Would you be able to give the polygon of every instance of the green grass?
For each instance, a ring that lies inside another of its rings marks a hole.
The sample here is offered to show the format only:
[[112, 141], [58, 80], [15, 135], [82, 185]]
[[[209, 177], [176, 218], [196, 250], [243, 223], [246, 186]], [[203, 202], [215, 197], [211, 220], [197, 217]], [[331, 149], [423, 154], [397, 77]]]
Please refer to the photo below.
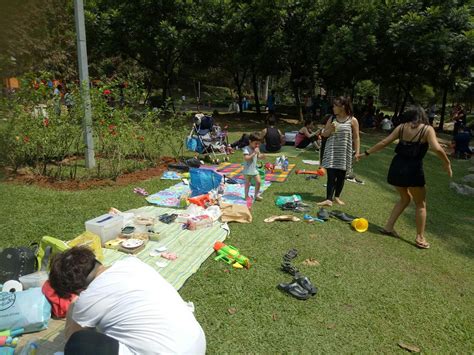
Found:
[[[254, 222], [250, 224], [230, 224], [231, 234], [226, 242], [239, 248], [242, 253], [251, 258], [253, 266], [248, 270], [236, 270], [209, 258], [180, 291], [183, 298], [195, 302], [196, 316], [206, 332], [209, 353], [227, 352], [236, 353], [314, 353], [403, 353], [396, 344], [401, 341], [417, 345], [426, 353], [469, 353], [474, 349], [474, 286], [473, 199], [455, 194], [448, 186], [449, 181], [436, 157], [431, 154], [425, 159], [428, 193], [427, 239], [432, 245], [431, 250], [418, 250], [413, 244], [415, 237], [414, 209], [411, 205], [395, 226], [403, 240], [381, 236], [376, 232], [377, 226], [383, 226], [398, 196], [386, 182], [386, 174], [393, 151], [391, 147], [358, 163], [354, 172], [367, 183], [363, 186], [346, 182], [342, 197], [347, 203], [343, 211], [368, 218], [371, 224], [369, 232], [358, 234], [340, 221], [332, 220], [325, 224], [285, 223], [265, 224], [262, 219], [281, 212], [272, 203], [276, 195], [298, 193], [311, 205], [323, 199], [325, 179], [307, 181], [304, 176], [292, 174], [287, 183], [275, 183], [264, 194], [265, 201], [256, 204], [253, 210]], [[145, 205], [145, 200], [132, 192], [133, 187], [141, 186], [153, 193], [172, 184], [155, 179], [125, 187], [73, 192], [61, 192], [0, 182], [1, 203], [0, 208], [0, 246], [28, 244], [46, 234], [69, 240], [83, 231], [84, 221], [102, 213], [112, 206], [124, 210]], [[282, 255], [290, 248], [298, 248], [299, 254], [294, 263], [319, 287], [319, 295], [307, 301], [298, 301], [277, 290], [276, 285], [281, 282], [289, 282], [291, 277], [279, 270]], [[454, 161], [455, 180], [460, 180], [471, 164], [465, 161]], [[316, 153], [307, 152], [292, 160], [302, 167], [301, 159], [317, 159]], [[362, 135], [362, 150], [375, 142], [376, 136]], [[303, 260], [310, 257], [319, 261], [321, 266], [309, 267], [301, 264]], [[241, 157], [238, 151], [231, 160], [240, 161]], [[235, 129], [231, 138], [238, 137], [241, 132]], [[230, 307], [237, 309], [235, 315], [227, 312]]]

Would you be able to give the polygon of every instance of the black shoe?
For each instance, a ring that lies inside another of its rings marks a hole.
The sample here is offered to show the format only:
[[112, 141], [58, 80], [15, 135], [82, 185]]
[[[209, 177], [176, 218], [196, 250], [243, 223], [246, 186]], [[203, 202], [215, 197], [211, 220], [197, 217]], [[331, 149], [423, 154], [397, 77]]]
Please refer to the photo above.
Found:
[[277, 286], [278, 289], [287, 293], [300, 300], [306, 300], [311, 297], [311, 293], [309, 292], [299, 284], [296, 282], [292, 282], [294, 283], [282, 283], [278, 285]]
[[297, 255], [298, 254], [296, 249], [292, 248], [294, 249], [291, 249], [285, 254], [283, 258], [285, 259], [283, 260], [289, 260], [287, 261], [294, 259]]
[[334, 217], [339, 219], [342, 221], [349, 223], [351, 223], [356, 217], [349, 215], [348, 215], [343, 212], [339, 211], [335, 210], [337, 211], [331, 211], [329, 214]]
[[317, 294], [318, 290], [311, 282], [308, 277], [304, 276], [303, 276], [293, 280], [296, 282], [305, 289], [313, 296]]
[[295, 277], [297, 277], [298, 274], [299, 276], [299, 271], [296, 267], [292, 265], [290, 261], [284, 261], [281, 265], [282, 271], [286, 272]]
[[317, 214], [318, 218], [325, 221], [329, 220], [329, 212], [324, 208], [320, 208], [320, 209]]

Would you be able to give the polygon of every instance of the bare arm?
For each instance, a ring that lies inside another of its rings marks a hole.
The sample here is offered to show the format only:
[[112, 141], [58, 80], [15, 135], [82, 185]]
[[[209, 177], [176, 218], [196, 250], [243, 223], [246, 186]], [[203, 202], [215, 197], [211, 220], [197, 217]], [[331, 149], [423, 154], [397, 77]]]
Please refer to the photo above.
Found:
[[285, 140], [285, 135], [283, 134], [282, 133], [279, 129], [278, 132], [280, 136], [280, 144], [283, 145], [285, 144], [286, 138]]
[[447, 172], [449, 177], [452, 177], [452, 171], [450, 161], [447, 155], [443, 149], [440, 145], [437, 139], [436, 134], [433, 128], [434, 127], [429, 126], [427, 130], [427, 143], [428, 141], [430, 147], [444, 163], [444, 168]]
[[358, 121], [354, 116], [351, 123], [352, 125], [353, 145], [353, 147], [355, 151], [356, 157], [359, 155], [360, 151], [360, 143], [359, 126]]
[[365, 152], [369, 154], [360, 154], [359, 152], [358, 158], [364, 157], [366, 155], [371, 154], [377, 152], [381, 150], [394, 141], [399, 137], [399, 133], [401, 125], [398, 126], [393, 130], [391, 134], [370, 148], [365, 151]]

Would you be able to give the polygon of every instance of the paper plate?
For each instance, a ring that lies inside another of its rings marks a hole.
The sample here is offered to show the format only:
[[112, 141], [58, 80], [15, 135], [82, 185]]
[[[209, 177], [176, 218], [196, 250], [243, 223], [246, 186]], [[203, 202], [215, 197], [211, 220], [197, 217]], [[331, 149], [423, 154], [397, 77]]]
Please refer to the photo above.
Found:
[[129, 239], [122, 242], [122, 247], [129, 249], [137, 248], [137, 247], [141, 246], [144, 242], [143, 240], [135, 239], [131, 238], [133, 239]]

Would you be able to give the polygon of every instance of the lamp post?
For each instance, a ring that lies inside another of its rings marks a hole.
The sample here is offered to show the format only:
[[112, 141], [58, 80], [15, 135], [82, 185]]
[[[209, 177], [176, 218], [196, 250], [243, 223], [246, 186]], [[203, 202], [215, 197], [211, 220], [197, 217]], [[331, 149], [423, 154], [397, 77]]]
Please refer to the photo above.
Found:
[[88, 62], [87, 55], [86, 38], [83, 0], [74, 0], [75, 23], [77, 39], [77, 48], [79, 71], [80, 85], [80, 89], [84, 111], [83, 123], [84, 139], [86, 145], [85, 160], [85, 164], [86, 168], [94, 168], [95, 166], [94, 144], [92, 130], [92, 125], [91, 104], [89, 83]]

